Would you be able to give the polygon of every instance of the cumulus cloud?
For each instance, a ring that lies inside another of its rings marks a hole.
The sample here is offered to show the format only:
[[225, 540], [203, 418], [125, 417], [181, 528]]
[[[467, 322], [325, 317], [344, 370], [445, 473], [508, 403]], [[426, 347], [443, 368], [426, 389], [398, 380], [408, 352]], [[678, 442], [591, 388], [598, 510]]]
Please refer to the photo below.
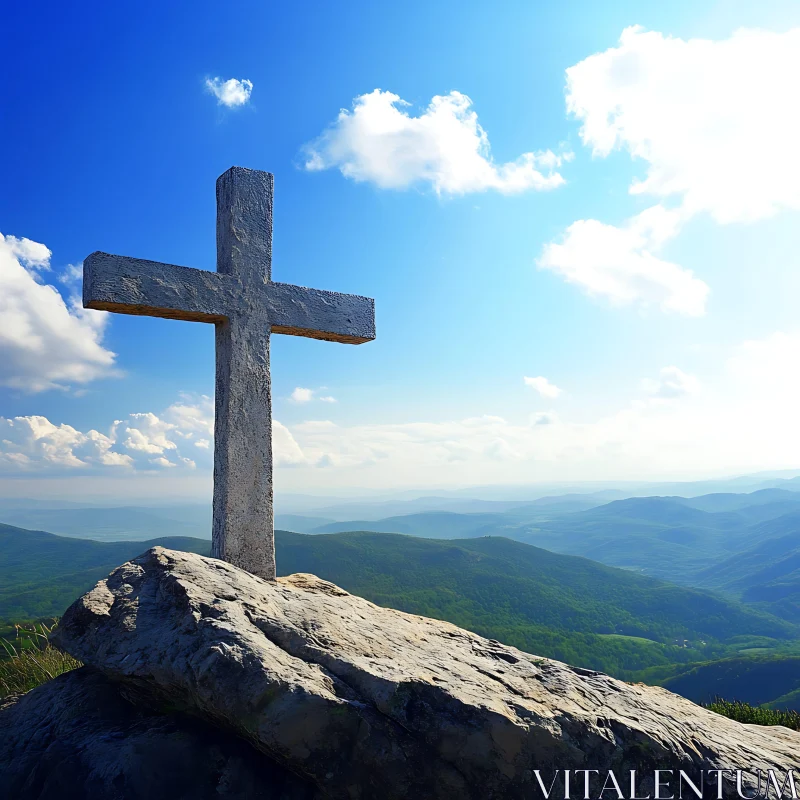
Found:
[[605, 297], [616, 305], [656, 306], [665, 311], [700, 317], [705, 311], [709, 287], [690, 270], [658, 257], [657, 252], [679, 229], [681, 218], [679, 213], [656, 205], [631, 218], [621, 228], [592, 219], [578, 220], [568, 227], [560, 241], [547, 244], [536, 264], [541, 268], [551, 270], [592, 295]]
[[642, 382], [642, 387], [649, 396], [661, 400], [673, 400], [696, 392], [699, 386], [698, 379], [684, 372], [675, 366], [668, 366], [661, 369], [658, 379], [645, 378]]
[[222, 80], [220, 77], [206, 78], [205, 85], [207, 90], [216, 97], [218, 104], [228, 108], [241, 107], [248, 103], [253, 89], [253, 84], [250, 80], [244, 79], [234, 79]]
[[334, 123], [314, 141], [305, 146], [305, 169], [312, 171], [336, 168], [345, 176], [357, 181], [371, 182], [383, 189], [406, 189], [417, 184], [428, 184], [438, 193], [462, 194], [492, 189], [507, 194], [555, 188], [565, 182], [557, 168], [572, 157], [569, 153], [557, 154], [549, 150], [524, 153], [514, 161], [497, 164], [491, 157], [488, 136], [479, 123], [470, 98], [457, 91], [434, 97], [423, 113], [414, 117], [406, 110], [409, 104], [392, 92], [377, 90], [354, 98], [352, 110], [342, 109]]
[[[122, 427], [126, 438], [123, 441], [123, 446], [128, 450], [132, 450], [150, 454], [162, 454], [167, 450], [177, 450], [177, 445], [170, 437], [174, 437], [178, 430], [176, 425], [158, 417], [151, 412], [131, 414], [127, 424], [119, 421], [114, 424]], [[153, 463], [162, 463], [155, 459]]]
[[318, 390], [301, 387], [296, 387], [291, 394], [289, 399], [294, 403], [303, 404], [316, 400], [330, 404], [338, 402], [335, 397], [328, 395], [320, 395]]
[[800, 210], [800, 151], [796, 145], [796, 133], [800, 125], [800, 106], [795, 102], [797, 74], [800, 70], [800, 27], [783, 33], [741, 29], [725, 40], [681, 39], [631, 26], [623, 31], [618, 46], [589, 57], [567, 70], [567, 109], [582, 122], [581, 137], [597, 156], [604, 157], [617, 148], [646, 163], [646, 176], [630, 186], [633, 193], [679, 198], [687, 213], [709, 212], [719, 223], [746, 222], [768, 217], [783, 208]]
[[507, 434], [514, 428], [504, 419], [493, 414], [449, 422], [341, 426], [328, 420], [309, 421], [292, 426], [292, 432], [309, 463], [319, 466], [335, 466], [341, 468], [370, 468], [384, 462], [391, 471], [392, 464], [405, 467], [416, 460], [419, 465], [434, 465], [445, 466], [457, 463], [477, 464], [482, 460], [487, 461], [519, 460], [522, 454], [514, 437]]
[[281, 467], [297, 466], [309, 463], [302, 450], [289, 429], [278, 421], [273, 421], [273, 456], [276, 466]]
[[82, 284], [83, 274], [83, 263], [81, 262], [77, 264], [67, 264], [58, 278], [61, 283], [73, 288], [80, 286]]
[[535, 377], [529, 377], [525, 376], [524, 381], [525, 385], [530, 386], [544, 398], [553, 399], [557, 397], [562, 393], [562, 389], [553, 384], [546, 378], [541, 376]]
[[[192, 470], [199, 466], [210, 470], [212, 465], [212, 444], [214, 421], [214, 401], [208, 396], [182, 395], [179, 400], [160, 413], [144, 412], [131, 413], [126, 419], [114, 421], [105, 434], [93, 429], [83, 432], [67, 424], [55, 424], [43, 416], [23, 416], [10, 419], [0, 417], [0, 472], [26, 473], [35, 472], [54, 473], [96, 471], [106, 467], [127, 467], [132, 472], [151, 472], [155, 470], [180, 468]], [[278, 421], [273, 421], [273, 439], [274, 461], [277, 466], [290, 467], [309, 463], [290, 431]]]
[[[800, 332], [779, 332], [761, 339], [745, 341], [709, 365], [701, 381], [673, 365], [665, 367], [616, 411], [577, 420], [542, 410], [519, 421], [489, 414], [449, 420], [342, 425], [321, 418], [289, 426], [274, 422], [273, 444], [282, 490], [309, 491], [312, 487], [471, 484], [657, 478], [740, 472], [796, 467], [800, 443], [800, 422], [795, 411], [800, 404]], [[185, 397], [160, 413], [131, 415], [104, 431], [83, 431], [36, 416], [0, 420], [0, 469], [5, 474], [140, 473], [180, 476], [193, 468], [211, 473], [211, 450], [196, 446], [202, 431], [213, 429], [213, 404], [209, 398]], [[143, 450], [125, 444], [135, 429], [148, 444]]]
[[41, 274], [50, 271], [50, 250], [43, 244], [0, 234], [0, 385], [35, 392], [56, 388], [63, 389], [113, 374], [115, 355], [102, 345], [107, 316], [104, 312], [84, 310], [77, 295], [72, 294], [66, 302], [55, 287], [44, 282]]
[[[683, 223], [699, 213], [708, 213], [719, 223], [745, 223], [767, 218], [784, 209], [800, 210], [800, 152], [794, 143], [800, 122], [800, 108], [795, 101], [795, 77], [800, 69], [800, 27], [783, 33], [741, 29], [725, 40], [681, 39], [633, 26], [623, 31], [618, 46], [592, 55], [566, 70], [566, 103], [568, 112], [581, 122], [580, 137], [598, 158], [620, 149], [645, 166], [645, 177], [633, 179], [631, 194], [650, 195], [678, 204], [674, 211], [657, 204], [619, 227], [592, 219], [575, 221], [566, 231], [561, 242], [546, 245], [538, 263], [593, 294], [604, 295], [618, 305], [640, 303], [696, 317], [704, 312], [708, 287], [690, 271], [657, 255], [662, 244], [676, 234]], [[643, 216], [658, 217], [658, 226], [666, 225], [665, 233], [653, 230]]]
[[197, 396], [183, 393], [178, 401], [170, 406], [166, 413], [168, 421], [173, 425], [173, 429], [180, 438], [191, 439], [197, 436], [202, 437], [194, 442], [196, 446], [204, 447], [199, 443], [207, 440], [203, 437], [213, 438], [214, 430], [214, 399], [205, 395]]
[[129, 455], [113, 451], [114, 439], [95, 430], [84, 433], [67, 424], [55, 425], [43, 416], [27, 416], [8, 419], [0, 417], [0, 470], [17, 472], [40, 471], [63, 471], [70, 472], [91, 466], [123, 467], [132, 465], [133, 461]]
[[[642, 390], [616, 411], [578, 422], [547, 412], [532, 413], [526, 422], [515, 422], [494, 415], [447, 421], [341, 426], [329, 421], [312, 421], [292, 426], [292, 431], [309, 464], [335, 466], [326, 479], [326, 485], [370, 480], [379, 485], [459, 484], [545, 480], [582, 480], [647, 478], [743, 472], [797, 466], [797, 454], [800, 450], [800, 422], [795, 411], [800, 404], [800, 333], [779, 333], [733, 347], [729, 357], [718, 362], [702, 381], [673, 365], [662, 368], [656, 377], [642, 381]], [[313, 478], [304, 470], [297, 473], [298, 487]]]
[[8, 253], [29, 269], [39, 269], [50, 270], [50, 265], [51, 251], [43, 244], [35, 242], [26, 238], [19, 238], [9, 235], [3, 237], [3, 242]]

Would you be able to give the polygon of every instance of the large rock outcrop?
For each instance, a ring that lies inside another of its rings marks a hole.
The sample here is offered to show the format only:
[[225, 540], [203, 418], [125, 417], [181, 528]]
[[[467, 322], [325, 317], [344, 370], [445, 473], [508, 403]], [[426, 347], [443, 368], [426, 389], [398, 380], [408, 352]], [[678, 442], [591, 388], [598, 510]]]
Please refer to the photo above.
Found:
[[[800, 770], [800, 732], [742, 725], [720, 717], [662, 689], [625, 683], [595, 672], [536, 657], [441, 622], [378, 607], [313, 576], [297, 574], [271, 584], [221, 561], [157, 548], [115, 570], [68, 610], [57, 631], [57, 644], [121, 687], [140, 706], [200, 718], [222, 735], [250, 743], [260, 758], [314, 787], [317, 797], [360, 799], [541, 798], [534, 770], [550, 781], [555, 770], [589, 769], [624, 774], [637, 770], [645, 794], [655, 769], [683, 769], [689, 774], [720, 768]], [[735, 796], [735, 787], [726, 785], [725, 796]]]
[[259, 754], [246, 742], [201, 721], [172, 713], [158, 713], [124, 699], [124, 686], [87, 667], [65, 674], [10, 702], [0, 712], [0, 797], [10, 800], [161, 800], [218, 800], [222, 797], [252, 800], [313, 800], [317, 795], [315, 788]]

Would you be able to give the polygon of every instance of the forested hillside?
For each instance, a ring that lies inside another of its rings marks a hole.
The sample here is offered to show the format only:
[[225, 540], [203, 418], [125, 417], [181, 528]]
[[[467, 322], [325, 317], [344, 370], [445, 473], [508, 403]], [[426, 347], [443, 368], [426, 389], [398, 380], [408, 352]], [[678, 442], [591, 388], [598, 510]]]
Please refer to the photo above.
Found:
[[718, 696], [733, 699], [747, 698], [747, 702], [800, 711], [800, 657], [752, 656], [727, 659], [686, 668], [676, 667], [674, 676], [663, 679], [661, 683], [671, 691], [681, 694], [698, 703], [708, 703]]
[[[712, 593], [680, 587], [576, 557], [564, 556], [499, 537], [448, 541], [375, 533], [312, 535], [277, 532], [279, 573], [312, 572], [380, 604], [447, 620], [534, 653], [628, 677], [645, 668], [711, 660], [735, 653], [742, 647], [742, 637], [757, 637], [771, 649], [789, 648], [797, 633], [795, 626], [767, 614], [753, 611]], [[0, 617], [8, 622], [60, 614], [72, 600], [115, 566], [156, 543], [206, 553], [210, 542], [190, 539], [106, 544], [2, 527], [0, 544], [11, 557], [0, 563]]]
[[747, 494], [714, 494], [691, 498], [675, 497], [633, 497], [567, 513], [562, 503], [527, 504], [499, 513], [424, 512], [375, 520], [340, 521], [312, 527], [307, 519], [305, 529], [314, 533], [368, 530], [401, 533], [429, 538], [455, 538], [503, 536], [555, 552], [579, 556], [684, 585], [714, 589], [795, 623], [800, 623], [800, 492], [771, 488]]
[[60, 615], [78, 596], [90, 588], [116, 566], [157, 544], [175, 549], [208, 554], [210, 550], [210, 541], [181, 537], [168, 537], [147, 542], [131, 541], [108, 543], [59, 536], [39, 531], [31, 531], [0, 524], [0, 627], [16, 622]]

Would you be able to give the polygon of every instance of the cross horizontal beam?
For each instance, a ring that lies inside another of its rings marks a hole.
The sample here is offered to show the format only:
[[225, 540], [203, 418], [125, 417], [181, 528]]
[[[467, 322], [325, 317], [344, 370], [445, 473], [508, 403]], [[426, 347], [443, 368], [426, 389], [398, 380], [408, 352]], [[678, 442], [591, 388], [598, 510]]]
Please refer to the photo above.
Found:
[[84, 307], [93, 309], [215, 324], [216, 363], [214, 478], [212, 554], [271, 581], [275, 579], [273, 508], [270, 365], [270, 341], [272, 332], [358, 345], [375, 339], [374, 301], [369, 298], [278, 283], [271, 280], [273, 177], [270, 173], [233, 167], [217, 179], [217, 272], [97, 252], [84, 259]]
[[225, 297], [231, 286], [224, 275], [209, 271], [99, 252], [93, 253], [84, 260], [83, 303], [86, 308], [136, 315], [156, 316], [162, 318], [206, 322], [222, 322], [229, 316], [230, 298]]
[[210, 323], [218, 323], [242, 314], [266, 319], [272, 332], [351, 344], [365, 343], [375, 338], [374, 300], [365, 297], [268, 281], [258, 285], [248, 282], [246, 288], [237, 276], [134, 258], [94, 252], [84, 262], [83, 302], [86, 308], [122, 313]]

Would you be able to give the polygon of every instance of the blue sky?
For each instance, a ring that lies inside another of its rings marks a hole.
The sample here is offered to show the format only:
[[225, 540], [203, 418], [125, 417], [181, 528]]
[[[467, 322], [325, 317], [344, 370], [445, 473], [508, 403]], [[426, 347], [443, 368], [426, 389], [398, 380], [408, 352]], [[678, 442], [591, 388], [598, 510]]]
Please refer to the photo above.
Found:
[[357, 348], [275, 335], [272, 368], [279, 488], [309, 491], [616, 478], [677, 478], [799, 466], [797, 360], [800, 356], [798, 241], [800, 166], [796, 144], [799, 5], [789, 2], [433, 3], [197, 4], [166, 8], [161, 4], [16, 7], [7, 14], [0, 150], [5, 187], [0, 210], [4, 246], [0, 268], [0, 476], [6, 493], [208, 493], [214, 333], [208, 325], [84, 313], [70, 301], [79, 289], [79, 264], [94, 249], [214, 269], [214, 179], [234, 163], [275, 173], [273, 279], [375, 297], [379, 339]]

